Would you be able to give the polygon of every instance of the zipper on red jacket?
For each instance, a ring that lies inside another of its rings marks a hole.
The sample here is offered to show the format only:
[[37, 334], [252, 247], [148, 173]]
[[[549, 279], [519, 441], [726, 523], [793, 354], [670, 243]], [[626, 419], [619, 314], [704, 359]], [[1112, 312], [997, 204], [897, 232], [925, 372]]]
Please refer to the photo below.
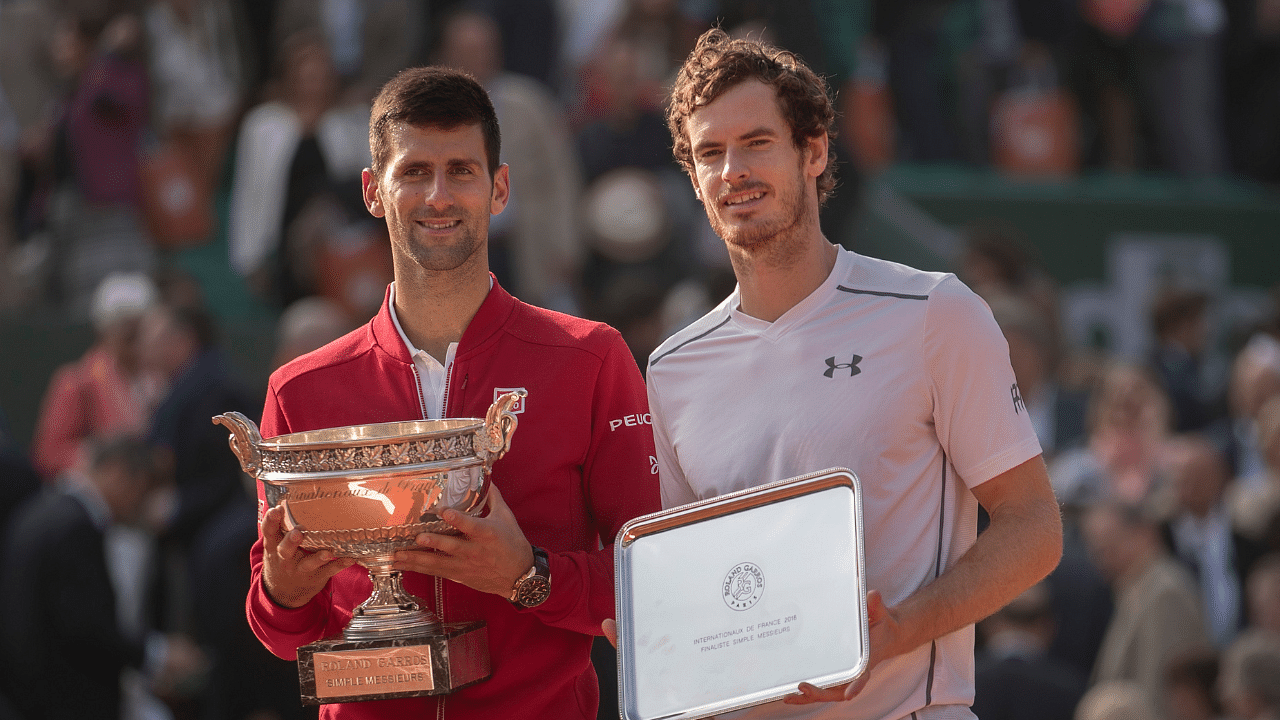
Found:
[[442, 397], [441, 418], [445, 418], [449, 416], [449, 404], [448, 404], [450, 393], [452, 378], [452, 373], [453, 369], [456, 364], [456, 360], [450, 363], [446, 370], [446, 382]]
[[422, 388], [422, 384], [415, 364], [410, 363], [410, 367], [414, 380], [414, 384], [419, 402], [420, 413], [423, 420], [429, 419], [429, 417]]

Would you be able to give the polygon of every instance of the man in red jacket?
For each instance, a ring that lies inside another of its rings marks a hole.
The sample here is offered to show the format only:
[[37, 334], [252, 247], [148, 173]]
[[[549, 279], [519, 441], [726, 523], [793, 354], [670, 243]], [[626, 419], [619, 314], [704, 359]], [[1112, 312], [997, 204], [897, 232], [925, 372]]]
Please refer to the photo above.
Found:
[[[422, 549], [397, 553], [405, 589], [419, 597], [445, 622], [484, 620], [488, 625], [492, 678], [443, 696], [323, 705], [326, 718], [595, 718], [599, 692], [588, 655], [593, 636], [614, 609], [612, 541], [623, 522], [660, 507], [644, 383], [626, 345], [611, 327], [525, 305], [504, 291], [487, 271], [488, 216], [501, 212], [509, 197], [508, 167], [499, 163], [499, 130], [492, 106], [482, 87], [467, 75], [434, 67], [404, 70], [383, 88], [373, 106], [370, 125], [372, 167], [363, 172], [364, 199], [370, 212], [388, 222], [396, 277], [380, 312], [367, 325], [278, 369], [271, 377], [261, 425], [264, 437], [344, 425], [445, 417], [482, 417], [496, 397], [514, 388], [527, 391], [510, 452], [493, 467], [489, 514], [478, 519], [447, 510], [443, 516], [461, 535], [420, 535]], [[258, 637], [275, 654], [292, 660], [299, 646], [340, 632], [372, 587], [364, 569], [326, 552], [304, 552], [299, 531], [284, 532], [280, 509], [266, 511], [252, 555], [253, 579], [247, 602], [248, 619]], [[532, 575], [550, 579], [550, 594], [535, 605], [512, 601], [519, 584]]]

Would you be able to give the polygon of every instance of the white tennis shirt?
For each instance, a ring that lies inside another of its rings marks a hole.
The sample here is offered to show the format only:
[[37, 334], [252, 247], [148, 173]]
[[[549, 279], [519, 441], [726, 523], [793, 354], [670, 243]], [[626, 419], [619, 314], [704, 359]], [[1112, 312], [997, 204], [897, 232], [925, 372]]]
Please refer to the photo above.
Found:
[[[710, 313], [666, 340], [650, 357], [647, 379], [664, 508], [836, 466], [851, 468], [862, 484], [868, 589], [878, 589], [890, 607], [933, 580], [974, 544], [978, 504], [969, 489], [1039, 455], [1041, 450], [1010, 366], [1007, 344], [985, 303], [951, 274], [931, 273], [841, 250], [830, 276], [811, 294], [771, 324], [741, 313], [738, 289]], [[876, 667], [868, 686], [852, 702], [803, 706], [765, 705], [746, 712], [750, 717], [900, 718], [927, 707], [920, 717], [968, 717], [973, 697], [973, 630], [970, 626]], [[821, 564], [822, 548], [813, 548], [813, 556], [796, 560]]]

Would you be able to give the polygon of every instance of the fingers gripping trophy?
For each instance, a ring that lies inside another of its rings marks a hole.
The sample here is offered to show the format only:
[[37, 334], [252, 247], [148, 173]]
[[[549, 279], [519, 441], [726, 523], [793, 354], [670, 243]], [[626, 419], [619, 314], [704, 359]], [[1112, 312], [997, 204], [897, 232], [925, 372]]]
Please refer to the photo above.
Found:
[[345, 426], [262, 439], [256, 424], [238, 412], [212, 418], [232, 431], [229, 441], [245, 472], [262, 483], [268, 508], [282, 508], [285, 532], [299, 528], [305, 551], [329, 551], [336, 557], [353, 559], [368, 570], [373, 587], [369, 598], [357, 607], [342, 634], [299, 647], [298, 660], [303, 702], [313, 704], [445, 694], [490, 677], [487, 629], [483, 621], [443, 624], [420, 599], [403, 590], [400, 572], [392, 568], [396, 551], [413, 548], [420, 533], [458, 534], [440, 515], [449, 508], [475, 517], [486, 507], [493, 463], [507, 452], [518, 423], [514, 409], [524, 392], [505, 393], [490, 406], [485, 418], [457, 418]]

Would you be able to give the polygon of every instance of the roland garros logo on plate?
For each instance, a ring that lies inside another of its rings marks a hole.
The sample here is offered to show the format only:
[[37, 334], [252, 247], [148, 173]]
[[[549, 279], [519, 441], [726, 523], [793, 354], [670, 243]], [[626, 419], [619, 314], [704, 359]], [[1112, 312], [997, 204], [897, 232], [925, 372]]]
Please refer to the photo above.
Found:
[[733, 610], [742, 611], [750, 608], [758, 602], [764, 590], [764, 576], [762, 570], [752, 562], [743, 562], [733, 567], [725, 577], [722, 587], [722, 596], [726, 604]]

